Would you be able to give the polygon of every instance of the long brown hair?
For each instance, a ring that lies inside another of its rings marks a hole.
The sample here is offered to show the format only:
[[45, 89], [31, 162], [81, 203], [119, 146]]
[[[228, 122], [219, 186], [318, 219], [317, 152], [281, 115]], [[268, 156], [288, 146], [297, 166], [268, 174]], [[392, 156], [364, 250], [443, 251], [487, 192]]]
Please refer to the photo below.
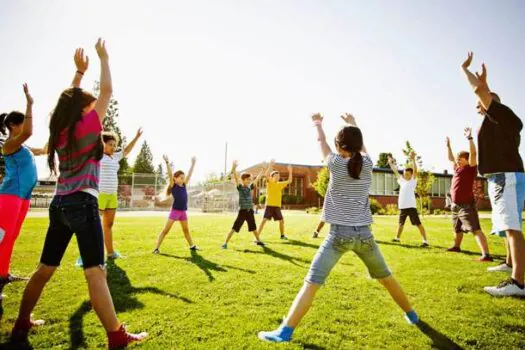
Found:
[[352, 126], [346, 126], [339, 131], [337, 135], [335, 140], [337, 145], [342, 149], [348, 152], [352, 152], [352, 156], [348, 163], [348, 170], [349, 176], [355, 179], [359, 179], [361, 172], [363, 164], [363, 159], [361, 153], [363, 146], [363, 137], [361, 131], [358, 127]]
[[[95, 101], [96, 99], [93, 95], [79, 88], [68, 88], [62, 92], [55, 108], [51, 116], [49, 125], [50, 133], [48, 144], [48, 164], [49, 168], [53, 174], [57, 173], [55, 161], [55, 155], [59, 139], [62, 132], [66, 131], [67, 135], [66, 152], [68, 165], [65, 166], [71, 169], [71, 162], [72, 154], [75, 148], [74, 136], [77, 122], [81, 120], [83, 114], [83, 110]], [[101, 157], [103, 148], [101, 139], [99, 143], [92, 151], [97, 157]]]
[[[172, 185], [171, 180], [169, 183], [168, 181], [168, 185], [166, 188], [166, 196], [172, 195], [171, 194], [171, 192], [175, 184], [173, 183]], [[180, 176], [185, 174], [184, 171], [180, 170], [177, 170], [173, 175], [173, 179], [174, 179]]]

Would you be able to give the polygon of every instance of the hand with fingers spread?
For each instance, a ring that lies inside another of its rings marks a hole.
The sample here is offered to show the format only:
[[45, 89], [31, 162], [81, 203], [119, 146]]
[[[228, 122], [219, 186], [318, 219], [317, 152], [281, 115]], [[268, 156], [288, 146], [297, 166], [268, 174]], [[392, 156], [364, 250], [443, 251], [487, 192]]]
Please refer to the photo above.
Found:
[[140, 138], [142, 136], [143, 132], [143, 130], [141, 126], [137, 131], [136, 136], [136, 138]]
[[355, 117], [352, 114], [348, 113], [343, 114], [345, 115], [341, 115], [341, 118], [348, 124], [354, 126], [356, 125]]
[[85, 57], [84, 53], [84, 49], [80, 48], [76, 48], [74, 56], [74, 60], [76, 68], [78, 73], [84, 74], [86, 70], [87, 71], [89, 64], [89, 59], [87, 55]]
[[468, 52], [468, 54], [467, 59], [463, 62], [462, 67], [464, 69], [469, 69], [467, 68], [471, 65], [473, 58], [473, 52]]
[[105, 45], [105, 41], [100, 38], [99, 38], [95, 46], [97, 53], [101, 61], [104, 60], [108, 60], [109, 56]]
[[480, 75], [477, 71], [475, 74], [481, 84], [485, 86], [488, 86], [487, 79], [487, 71], [486, 67], [484, 63], [482, 63], [482, 71]]
[[167, 163], [169, 163], [169, 159], [167, 155], [163, 155], [163, 160]]
[[446, 140], [446, 144], [449, 149], [451, 146], [451, 142], [449, 137], [447, 135]]
[[464, 129], [464, 134], [467, 139], [472, 139], [472, 129], [469, 127], [468, 127]]
[[195, 156], [191, 158], [191, 162], [193, 166], [196, 162], [197, 160], [197, 159]]
[[312, 120], [314, 123], [315, 124], [320, 125], [322, 123], [323, 119], [322, 115], [320, 113], [316, 113], [311, 116]]
[[27, 83], [24, 83], [23, 85], [23, 89], [26, 99], [27, 104], [29, 105], [33, 105], [34, 101], [31, 95], [30, 95]]

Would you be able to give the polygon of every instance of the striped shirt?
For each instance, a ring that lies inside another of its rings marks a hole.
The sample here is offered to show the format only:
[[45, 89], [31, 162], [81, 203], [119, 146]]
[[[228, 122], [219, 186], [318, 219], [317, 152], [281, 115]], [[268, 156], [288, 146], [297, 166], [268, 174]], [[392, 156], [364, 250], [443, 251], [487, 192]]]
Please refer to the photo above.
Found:
[[252, 192], [252, 191], [255, 187], [253, 183], [248, 186], [244, 186], [240, 184], [237, 187], [237, 188], [239, 195], [239, 209], [253, 209]]
[[95, 150], [101, 143], [101, 137], [102, 127], [97, 111], [93, 110], [86, 114], [77, 123], [75, 127], [74, 139], [75, 145], [72, 155], [72, 159], [68, 159], [68, 155], [66, 151], [67, 139], [67, 130], [63, 130], [60, 135], [56, 150], [58, 154], [60, 174], [57, 183], [56, 195], [66, 195], [82, 191], [89, 193], [95, 196], [99, 195], [98, 194], [100, 167], [100, 160], [97, 159]]
[[359, 179], [354, 179], [350, 177], [347, 166], [349, 159], [346, 159], [339, 155], [331, 153], [327, 159], [327, 164], [330, 175], [328, 187], [324, 202], [322, 220], [328, 223], [349, 226], [366, 226], [372, 223], [372, 218], [369, 201], [369, 193], [372, 181], [372, 173], [373, 163], [368, 154], [363, 154], [363, 167]]
[[107, 194], [113, 194], [118, 192], [118, 171], [120, 167], [119, 163], [123, 156], [123, 151], [119, 152], [116, 152], [111, 156], [104, 154], [100, 164], [100, 175], [99, 192]]

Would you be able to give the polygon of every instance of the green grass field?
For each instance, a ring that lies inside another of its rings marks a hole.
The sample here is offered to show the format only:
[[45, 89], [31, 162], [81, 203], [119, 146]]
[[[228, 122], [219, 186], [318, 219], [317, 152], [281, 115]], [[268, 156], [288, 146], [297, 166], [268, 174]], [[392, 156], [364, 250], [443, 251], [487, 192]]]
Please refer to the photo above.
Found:
[[[165, 218], [117, 218], [115, 230], [116, 247], [125, 257], [108, 266], [108, 280], [120, 320], [126, 322], [130, 331], [146, 331], [150, 333], [148, 340], [134, 348], [155, 349], [268, 349], [276, 345], [261, 343], [256, 336], [258, 331], [272, 329], [280, 324], [301, 285], [310, 263], [322, 239], [311, 239], [311, 233], [318, 220], [318, 216], [288, 216], [287, 222], [289, 241], [279, 241], [276, 224], [270, 222], [262, 236], [268, 244], [266, 249], [255, 246], [250, 233], [243, 231], [233, 238], [227, 251], [221, 250], [220, 245], [233, 221], [233, 216], [190, 216], [190, 226], [196, 242], [203, 249], [192, 258], [178, 226], [168, 235], [161, 250], [163, 255], [151, 254], [158, 231], [162, 228]], [[348, 253], [333, 271], [325, 286], [320, 290], [311, 310], [295, 333], [293, 343], [276, 346], [280, 349], [348, 349], [352, 348], [389, 349], [467, 348], [472, 349], [525, 349], [525, 300], [508, 298], [494, 299], [482, 291], [483, 286], [496, 284], [508, 276], [502, 273], [486, 273], [487, 264], [476, 262], [478, 250], [472, 237], [466, 236], [462, 254], [443, 252], [452, 243], [449, 219], [428, 217], [424, 220], [432, 248], [419, 248], [419, 235], [414, 228], [406, 228], [401, 245], [389, 243], [396, 229], [396, 217], [376, 217], [374, 227], [374, 234], [389, 265], [409, 296], [423, 321], [420, 327], [409, 326], [402, 317], [402, 313], [378, 283], [369, 279], [363, 264], [352, 253]], [[87, 306], [87, 289], [82, 270], [73, 266], [79, 252], [73, 239], [59, 269], [49, 284], [35, 310], [35, 318], [44, 318], [48, 324], [31, 333], [29, 340], [34, 349], [48, 349], [103, 348], [107, 338], [94, 313]], [[29, 275], [38, 262], [48, 219], [30, 218], [26, 222], [16, 246], [12, 263], [12, 273]], [[0, 328], [0, 342], [5, 347], [20, 301], [24, 282], [5, 287], [4, 313]], [[496, 237], [489, 237], [490, 248], [500, 260], [504, 254], [503, 241]], [[485, 232], [489, 232], [489, 220], [482, 221]]]

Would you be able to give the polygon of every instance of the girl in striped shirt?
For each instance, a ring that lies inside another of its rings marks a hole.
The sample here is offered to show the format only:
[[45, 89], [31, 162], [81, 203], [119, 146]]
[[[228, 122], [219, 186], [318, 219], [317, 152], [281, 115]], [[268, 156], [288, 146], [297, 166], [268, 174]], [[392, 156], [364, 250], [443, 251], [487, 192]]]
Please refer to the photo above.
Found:
[[332, 153], [322, 128], [322, 116], [316, 113], [312, 118], [317, 130], [322, 153], [330, 173], [330, 179], [323, 207], [323, 221], [331, 224], [330, 233], [320, 247], [313, 261], [302, 288], [298, 294], [281, 326], [274, 331], [260, 332], [258, 336], [262, 340], [273, 342], [290, 342], [294, 330], [309, 310], [317, 291], [324, 283], [330, 272], [345, 252], [353, 251], [365, 264], [371, 277], [378, 280], [388, 291], [397, 304], [402, 308], [409, 323], [416, 324], [419, 320], [404, 292], [389, 270], [370, 229], [372, 222], [369, 200], [369, 192], [372, 180], [372, 172], [373, 164], [364, 146], [361, 132], [355, 123], [355, 119], [349, 113], [342, 117], [348, 125], [340, 130], [335, 139], [336, 153]]

